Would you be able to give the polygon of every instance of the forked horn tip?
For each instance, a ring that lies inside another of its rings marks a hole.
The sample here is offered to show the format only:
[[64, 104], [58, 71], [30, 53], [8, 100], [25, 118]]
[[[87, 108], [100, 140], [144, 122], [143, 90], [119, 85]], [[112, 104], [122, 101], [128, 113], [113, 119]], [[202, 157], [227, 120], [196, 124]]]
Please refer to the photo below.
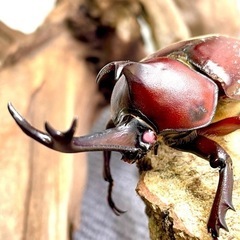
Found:
[[75, 132], [77, 125], [77, 118], [74, 118], [70, 127], [66, 132], [62, 132], [55, 129], [47, 122], [45, 122], [45, 129], [50, 136], [57, 140], [57, 139], [63, 141], [67, 143], [71, 141]]

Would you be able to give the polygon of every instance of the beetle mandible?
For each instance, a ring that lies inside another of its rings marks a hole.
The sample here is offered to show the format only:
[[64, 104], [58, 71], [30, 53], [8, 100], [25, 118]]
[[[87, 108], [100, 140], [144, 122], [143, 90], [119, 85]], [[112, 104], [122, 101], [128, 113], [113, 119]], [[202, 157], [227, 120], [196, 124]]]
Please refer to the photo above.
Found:
[[112, 197], [113, 180], [110, 169], [110, 161], [111, 151], [117, 151], [121, 153], [124, 161], [131, 163], [139, 161], [152, 149], [156, 149], [158, 145], [158, 137], [161, 136], [166, 144], [175, 149], [195, 154], [209, 161], [211, 167], [219, 169], [219, 182], [216, 195], [213, 203], [207, 227], [213, 238], [218, 238], [220, 228], [227, 230], [227, 226], [225, 222], [225, 216], [228, 209], [234, 209], [232, 202], [233, 179], [232, 162], [227, 152], [216, 142], [208, 137], [210, 135], [223, 136], [240, 128], [240, 120], [238, 104], [240, 99], [240, 41], [231, 37], [214, 35], [195, 38], [173, 44], [151, 55], [139, 62], [123, 61], [112, 62], [103, 67], [97, 77], [97, 82], [101, 87], [108, 83], [114, 84], [111, 96], [111, 119], [108, 123], [105, 131], [85, 136], [75, 137], [76, 120], [74, 120], [69, 130], [65, 132], [56, 131], [49, 124], [45, 124], [46, 133], [39, 131], [32, 126], [9, 104], [8, 109], [20, 128], [28, 135], [49, 148], [62, 152], [71, 153], [87, 151], [97, 151], [102, 150], [104, 154], [104, 179], [109, 182], [108, 202], [113, 211], [118, 215], [123, 212], [115, 206]]

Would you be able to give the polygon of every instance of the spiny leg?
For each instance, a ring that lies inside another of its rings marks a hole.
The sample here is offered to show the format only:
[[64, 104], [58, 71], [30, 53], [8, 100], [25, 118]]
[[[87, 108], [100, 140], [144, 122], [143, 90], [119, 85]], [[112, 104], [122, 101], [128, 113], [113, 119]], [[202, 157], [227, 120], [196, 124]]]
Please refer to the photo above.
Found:
[[210, 214], [207, 226], [209, 231], [215, 240], [219, 235], [219, 229], [222, 228], [228, 231], [228, 229], [225, 220], [225, 216], [228, 209], [234, 210], [232, 203], [233, 178], [232, 163], [230, 156], [226, 152], [220, 145], [204, 136], [199, 135], [191, 142], [187, 143], [176, 146], [174, 148], [184, 151], [191, 152], [209, 161], [211, 167], [215, 168], [219, 168], [219, 181], [216, 194], [214, 200]]
[[[108, 203], [110, 207], [117, 216], [118, 216], [124, 213], [125, 211], [120, 210], [122, 209], [117, 208], [112, 198], [112, 190], [114, 185], [114, 181], [111, 174], [110, 164], [111, 156], [111, 151], [103, 151], [104, 164], [103, 169], [103, 176], [104, 180], [108, 182], [109, 183], [108, 190], [108, 195], [107, 197]], [[112, 121], [110, 120], [106, 127], [107, 129], [110, 128], [114, 127], [114, 125]]]

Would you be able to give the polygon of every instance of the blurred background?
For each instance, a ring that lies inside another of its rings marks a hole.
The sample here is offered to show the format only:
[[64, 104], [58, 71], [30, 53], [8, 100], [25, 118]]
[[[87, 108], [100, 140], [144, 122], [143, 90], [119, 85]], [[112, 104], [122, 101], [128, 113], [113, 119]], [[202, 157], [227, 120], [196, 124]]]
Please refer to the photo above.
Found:
[[104, 129], [110, 116], [108, 104], [111, 85], [98, 89], [95, 83], [95, 75], [106, 63], [116, 60], [139, 60], [148, 54], [171, 43], [198, 35], [217, 33], [240, 37], [239, 1], [235, 0], [230, 1], [226, 0], [213, 1], [203, 0], [192, 1], [178, 0], [78, 0], [6, 1], [0, 0], [0, 108], [1, 120], [0, 139], [1, 143], [0, 158], [0, 239], [76, 239], [127, 239], [149, 239], [147, 218], [144, 212], [144, 205], [135, 190], [138, 179], [137, 167], [120, 161], [121, 156], [114, 154], [112, 164], [112, 170], [115, 181], [114, 198], [118, 206], [128, 212], [117, 218], [108, 207], [106, 199], [108, 185], [102, 178], [102, 154], [98, 152], [85, 155], [84, 153], [72, 155], [57, 153], [43, 147], [29, 139], [18, 129], [8, 113], [6, 105], [9, 101], [36, 127], [42, 130], [44, 122], [48, 121], [57, 129], [68, 129], [73, 117], [78, 116], [78, 125], [77, 136]]
[[0, 3], [1, 8], [0, 9], [0, 20], [12, 29], [18, 30], [26, 34], [29, 34], [35, 31], [43, 22], [47, 16], [55, 6], [55, 0], [51, 0], [35, 1], [24, 0], [20, 1], [12, 0], [6, 2], [1, 0]]

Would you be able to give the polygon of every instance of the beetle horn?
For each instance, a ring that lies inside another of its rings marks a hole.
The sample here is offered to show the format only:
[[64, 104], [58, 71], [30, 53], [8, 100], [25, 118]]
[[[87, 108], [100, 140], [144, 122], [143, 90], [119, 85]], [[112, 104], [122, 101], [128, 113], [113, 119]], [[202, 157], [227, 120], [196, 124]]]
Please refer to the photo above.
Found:
[[16, 122], [25, 134], [46, 146], [57, 151], [68, 153], [72, 153], [90, 151], [99, 151], [106, 150], [124, 152], [126, 151], [134, 153], [138, 152], [140, 150], [136, 146], [137, 135], [138, 131], [136, 122], [131, 121], [127, 124], [122, 125], [114, 128], [108, 129], [102, 132], [96, 133], [90, 135], [78, 137], [73, 136], [75, 132], [77, 121], [78, 120], [74, 119], [71, 126], [69, 130], [65, 132], [61, 132], [54, 129], [46, 122], [45, 125], [46, 133], [38, 130], [29, 124], [16, 110], [9, 102], [8, 107], [10, 113]]
[[[101, 69], [96, 78], [96, 82], [99, 84], [102, 80], [107, 79], [111, 79], [118, 80], [122, 72], [124, 67], [132, 63], [133, 62], [127, 61], [116, 61], [108, 64]], [[111, 74], [113, 74], [113, 78], [109, 78], [110, 73]]]
[[119, 79], [125, 66], [126, 66], [132, 63], [133, 62], [127, 61], [115, 61], [117, 62], [112, 62], [103, 67], [98, 74], [96, 78], [96, 81], [99, 87], [99, 89], [103, 94], [108, 102], [110, 101], [111, 96], [112, 92], [117, 80]]

